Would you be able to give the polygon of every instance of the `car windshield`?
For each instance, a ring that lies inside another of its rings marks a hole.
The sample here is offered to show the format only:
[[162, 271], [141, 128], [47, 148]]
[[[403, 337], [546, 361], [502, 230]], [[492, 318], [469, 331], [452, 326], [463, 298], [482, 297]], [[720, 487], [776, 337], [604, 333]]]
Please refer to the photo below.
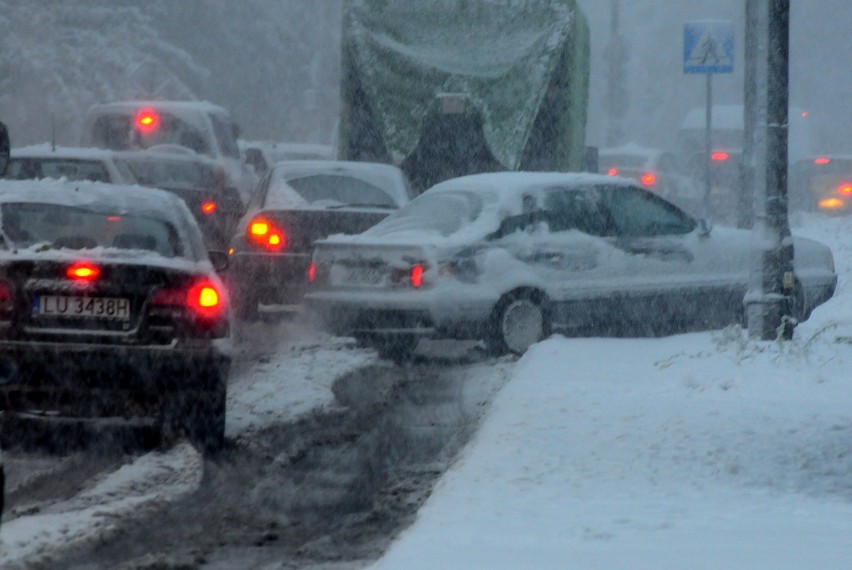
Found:
[[294, 190], [309, 204], [330, 207], [359, 206], [372, 207], [395, 208], [399, 206], [390, 194], [381, 188], [358, 177], [342, 174], [312, 174], [301, 176], [288, 176], [281, 173], [273, 180], [273, 188], [282, 186], [281, 181]]
[[117, 159], [116, 162], [125, 166], [130, 170], [135, 180], [141, 185], [168, 188], [214, 188], [216, 183], [213, 170], [195, 162], [187, 161], [165, 161], [147, 157]]
[[450, 236], [479, 217], [483, 209], [483, 203], [482, 198], [473, 192], [465, 191], [454, 191], [431, 194], [423, 194], [396, 212], [365, 232], [374, 235], [382, 235], [413, 230], [437, 232], [443, 236]]
[[165, 257], [176, 257], [185, 256], [176, 230], [166, 221], [149, 216], [121, 213], [112, 214], [64, 205], [27, 202], [3, 204], [0, 208], [0, 221], [3, 238], [19, 249], [41, 244], [50, 249], [90, 249], [101, 247], [129, 250], [145, 250], [157, 253]]
[[48, 178], [65, 178], [70, 181], [81, 181], [85, 180], [105, 182], [110, 182], [110, 176], [103, 162], [96, 160], [90, 160], [66, 158], [20, 158], [11, 158], [5, 178], [21, 180]]

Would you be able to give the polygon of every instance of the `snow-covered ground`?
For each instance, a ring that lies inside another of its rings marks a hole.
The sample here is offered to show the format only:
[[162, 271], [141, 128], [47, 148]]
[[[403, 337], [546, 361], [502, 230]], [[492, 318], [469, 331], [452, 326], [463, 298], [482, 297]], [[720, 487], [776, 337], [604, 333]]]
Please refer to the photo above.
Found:
[[[751, 341], [743, 331], [731, 329], [656, 339], [570, 339], [555, 337], [535, 346], [515, 364], [500, 360], [500, 371], [512, 377], [496, 397], [477, 435], [441, 480], [412, 527], [404, 531], [375, 569], [576, 568], [847, 568], [852, 557], [852, 417], [852, 247], [848, 243], [852, 219], [799, 216], [792, 219], [794, 233], [821, 240], [833, 248], [840, 278], [837, 295], [797, 329], [794, 341], [785, 343]], [[148, 454], [112, 473], [72, 499], [18, 514], [0, 529], [0, 567], [17, 568], [57, 548], [95, 536], [107, 537], [115, 523], [141, 509], [151, 508], [196, 489], [203, 465], [191, 446], [180, 445], [168, 452]], [[238, 440], [272, 422], [289, 422], [317, 408], [335, 405], [331, 387], [338, 376], [375, 358], [344, 340], [303, 333], [298, 322], [276, 327], [259, 324], [242, 331], [244, 346], [254, 354], [244, 369], [236, 371], [229, 394], [228, 437]]]
[[[197, 489], [203, 474], [203, 460], [190, 444], [180, 444], [168, 451], [148, 453], [113, 472], [107, 472], [89, 488], [67, 501], [29, 506], [26, 513], [6, 513], [0, 533], [0, 568], [25, 568], [61, 548], [95, 537], [106, 539], [119, 522], [143, 510], [156, 508]], [[334, 405], [333, 382], [346, 372], [376, 359], [375, 355], [354, 348], [353, 343], [306, 330], [305, 323], [297, 321], [275, 325], [260, 323], [239, 328], [238, 343], [247, 354], [238, 359], [246, 368], [236, 371], [229, 386], [226, 436], [237, 441], [272, 423], [287, 423], [320, 408]]]
[[481, 428], [452, 469], [445, 474], [416, 519], [372, 569], [466, 569], [568, 568], [847, 569], [852, 562], [852, 248], [849, 244], [852, 219], [800, 214], [791, 220], [794, 234], [815, 238], [832, 246], [839, 275], [837, 295], [797, 329], [793, 342], [754, 342], [740, 328], [657, 339], [570, 339], [554, 337], [533, 347], [517, 364], [514, 375], [497, 396]]

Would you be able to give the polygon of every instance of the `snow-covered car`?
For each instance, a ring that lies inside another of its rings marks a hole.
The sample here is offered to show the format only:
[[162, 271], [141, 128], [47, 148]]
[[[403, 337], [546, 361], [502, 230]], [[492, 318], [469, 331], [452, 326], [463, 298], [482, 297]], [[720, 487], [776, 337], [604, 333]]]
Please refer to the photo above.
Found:
[[9, 164], [4, 178], [16, 180], [51, 178], [57, 179], [64, 178], [70, 181], [80, 181], [84, 180], [120, 184], [132, 184], [135, 180], [130, 172], [115, 162], [113, 152], [108, 150], [84, 147], [59, 147], [46, 143], [11, 150]]
[[224, 443], [225, 401], [232, 343], [226, 290], [215, 269], [227, 265], [226, 255], [207, 255], [197, 224], [183, 202], [172, 194], [155, 189], [87, 182], [43, 181], [0, 181], [0, 405], [2, 415], [52, 423], [62, 418], [84, 424], [108, 418], [148, 424], [171, 433], [184, 433], [204, 452], [213, 452]]
[[[369, 230], [355, 236], [335, 236], [316, 242], [310, 271], [314, 284], [304, 300], [329, 331], [354, 338], [361, 344], [375, 347], [383, 355], [399, 359], [408, 356], [422, 337], [481, 339], [494, 353], [521, 353], [553, 331], [569, 332], [591, 328], [621, 334], [659, 330], [660, 325], [671, 322], [705, 326], [744, 321], [744, 298], [751, 274], [750, 231], [721, 227], [714, 229], [628, 179], [595, 174], [518, 172], [472, 175], [439, 183]], [[814, 241], [794, 237], [795, 269], [792, 315], [801, 320], [833, 295], [837, 278], [830, 248]]]
[[179, 101], [148, 100], [144, 101], [124, 101], [92, 105], [85, 116], [81, 145], [116, 150], [132, 150], [167, 145], [181, 146], [217, 161], [225, 171], [228, 186], [234, 186], [239, 190], [244, 206], [248, 201], [258, 181], [254, 170], [243, 161], [237, 142], [238, 128], [225, 108], [205, 101]]
[[129, 173], [137, 184], [166, 190], [180, 197], [186, 204], [196, 219], [209, 249], [225, 251], [236, 224], [244, 212], [238, 191], [233, 187], [226, 186], [224, 177], [216, 163], [200, 155], [162, 152], [154, 148], [143, 151], [116, 152], [113, 159], [116, 165]]
[[253, 167], [259, 176], [264, 176], [275, 163], [283, 161], [304, 160], [331, 160], [335, 158], [335, 152], [333, 146], [310, 143], [300, 143], [269, 141], [253, 141], [239, 140], [238, 143], [247, 163]]
[[621, 176], [635, 179], [645, 188], [691, 212], [700, 212], [702, 206], [703, 190], [692, 177], [688, 175], [677, 154], [660, 149], [641, 146], [633, 143], [622, 146], [600, 149], [598, 156], [598, 172], [612, 176]]
[[310, 160], [277, 163], [261, 183], [245, 217], [241, 221], [232, 240], [231, 274], [235, 312], [242, 318], [254, 318], [259, 304], [274, 305], [291, 305], [299, 303], [307, 286], [307, 274], [313, 241], [335, 234], [353, 234], [363, 232], [411, 200], [411, 192], [407, 179], [398, 167], [378, 163]]

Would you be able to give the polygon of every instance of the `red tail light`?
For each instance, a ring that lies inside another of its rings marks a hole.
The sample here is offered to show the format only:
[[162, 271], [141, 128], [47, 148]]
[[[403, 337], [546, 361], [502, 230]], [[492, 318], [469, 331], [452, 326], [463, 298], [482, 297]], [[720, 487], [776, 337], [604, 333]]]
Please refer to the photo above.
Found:
[[206, 201], [201, 204], [201, 211], [206, 215], [210, 215], [216, 212], [217, 209], [217, 205], [215, 201]]
[[309, 283], [313, 283], [316, 281], [317, 273], [317, 268], [316, 263], [312, 261], [309, 265], [307, 275]]
[[13, 307], [13, 292], [11, 286], [4, 281], [0, 281], [0, 318], [4, 318], [8, 319], [11, 315]]
[[827, 157], [819, 157], [814, 159], [814, 164], [819, 165], [826, 165], [831, 163], [831, 159]]
[[66, 270], [66, 276], [74, 281], [86, 283], [93, 282], [100, 276], [101, 270], [97, 265], [86, 261], [78, 261], [69, 266]]
[[271, 252], [276, 252], [284, 250], [287, 245], [285, 232], [273, 222], [263, 217], [256, 217], [249, 222], [247, 230], [247, 238], [249, 242], [262, 247]]
[[725, 152], [713, 152], [710, 157], [712, 161], [720, 162], [728, 160], [730, 156], [729, 153]]
[[653, 187], [656, 182], [656, 175], [653, 173], [646, 173], [642, 175], [640, 180], [643, 185], [647, 187]]
[[618, 168], [614, 168], [614, 167], [608, 169], [607, 174], [610, 176], [617, 176], [619, 172]]
[[848, 182], [845, 182], [838, 186], [837, 190], [838, 194], [846, 196], [852, 196], [852, 183]]
[[160, 115], [154, 108], [143, 108], [136, 112], [134, 120], [135, 127], [141, 134], [146, 135], [152, 134], [158, 130], [160, 126]]
[[0, 281], [0, 304], [1, 304], [12, 299], [12, 290], [9, 284], [3, 281]]
[[424, 285], [423, 277], [425, 267], [421, 263], [412, 267], [410, 273], [409, 281], [411, 286], [415, 288], [420, 288]]
[[161, 289], [156, 292], [152, 300], [152, 304], [158, 306], [165, 306], [186, 307], [196, 316], [206, 319], [213, 319], [223, 316], [227, 308], [227, 302], [223, 291], [214, 283], [207, 279], [202, 279], [193, 284], [187, 289]]

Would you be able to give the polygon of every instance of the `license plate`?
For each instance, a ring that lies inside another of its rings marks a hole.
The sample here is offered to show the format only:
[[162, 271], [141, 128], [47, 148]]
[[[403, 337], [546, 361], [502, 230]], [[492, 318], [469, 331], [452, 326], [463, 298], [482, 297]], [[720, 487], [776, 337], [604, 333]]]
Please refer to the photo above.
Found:
[[116, 320], [130, 320], [130, 300], [126, 298], [66, 296], [55, 296], [43, 295], [38, 298], [37, 314], [46, 316], [107, 319]]
[[382, 282], [383, 276], [382, 269], [366, 267], [359, 267], [355, 268], [351, 268], [348, 272], [347, 281], [351, 283], [376, 285]]

